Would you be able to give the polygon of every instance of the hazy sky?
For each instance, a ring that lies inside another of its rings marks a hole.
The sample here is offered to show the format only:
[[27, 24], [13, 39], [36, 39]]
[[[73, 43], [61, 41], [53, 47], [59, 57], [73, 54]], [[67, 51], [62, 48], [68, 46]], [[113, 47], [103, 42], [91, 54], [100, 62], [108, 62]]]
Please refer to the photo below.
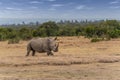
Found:
[[67, 19], [107, 19], [105, 18], [114, 19], [120, 19], [120, 0], [0, 0], [0, 18], [41, 18], [45, 19], [44, 18]]

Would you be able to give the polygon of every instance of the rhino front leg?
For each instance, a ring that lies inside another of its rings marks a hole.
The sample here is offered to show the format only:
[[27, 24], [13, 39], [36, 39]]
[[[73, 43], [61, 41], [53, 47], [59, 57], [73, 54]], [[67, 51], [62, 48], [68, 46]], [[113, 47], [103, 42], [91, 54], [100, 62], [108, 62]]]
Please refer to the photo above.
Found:
[[51, 54], [49, 55], [53, 56], [55, 55], [51, 52]]
[[55, 55], [50, 51], [48, 52], [47, 53], [48, 56], [53, 55], [51, 56]]

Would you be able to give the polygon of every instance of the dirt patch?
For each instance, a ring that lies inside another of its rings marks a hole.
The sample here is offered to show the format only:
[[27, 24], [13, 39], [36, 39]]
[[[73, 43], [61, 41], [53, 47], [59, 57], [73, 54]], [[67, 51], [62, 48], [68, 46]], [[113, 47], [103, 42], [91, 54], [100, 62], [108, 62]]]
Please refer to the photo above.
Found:
[[120, 62], [120, 57], [116, 56], [111, 56], [113, 57], [107, 56], [94, 56], [88, 57], [90, 56], [82, 57], [74, 57], [69, 55], [69, 58], [66, 54], [66, 57], [64, 54], [64, 58], [62, 55], [62, 57], [59, 55], [55, 56], [39, 56], [31, 57], [33, 56], [28, 57], [22, 56], [8, 56], [4, 58], [2, 58], [4, 59], [0, 61], [0, 67], [7, 66], [16, 66], [14, 67], [25, 66], [40, 65], [46, 65], [59, 66], [76, 65], [85, 64], [100, 63], [111, 63]]
[[120, 62], [120, 57], [102, 57], [104, 58], [100, 58], [98, 61], [98, 62], [103, 63], [111, 63]]

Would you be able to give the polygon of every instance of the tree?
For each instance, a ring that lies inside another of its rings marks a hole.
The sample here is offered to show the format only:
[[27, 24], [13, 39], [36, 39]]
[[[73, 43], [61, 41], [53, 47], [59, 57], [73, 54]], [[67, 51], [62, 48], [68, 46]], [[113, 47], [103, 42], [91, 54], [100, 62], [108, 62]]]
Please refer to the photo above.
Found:
[[22, 40], [27, 40], [32, 38], [33, 37], [32, 34], [33, 34], [30, 28], [23, 27], [24, 28], [22, 28], [19, 30], [19, 34], [20, 38], [24, 39]]
[[43, 23], [38, 29], [38, 30], [42, 30], [41, 29], [45, 31], [44, 34], [45, 32], [47, 36], [56, 36], [59, 29], [58, 25], [54, 22], [50, 21], [49, 22]]

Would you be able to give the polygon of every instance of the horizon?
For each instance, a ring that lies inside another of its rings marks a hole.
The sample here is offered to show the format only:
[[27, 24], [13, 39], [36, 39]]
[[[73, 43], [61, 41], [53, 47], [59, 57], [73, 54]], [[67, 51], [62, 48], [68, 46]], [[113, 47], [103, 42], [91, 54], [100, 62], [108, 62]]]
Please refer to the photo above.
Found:
[[92, 22], [97, 21], [105, 20], [103, 21], [108, 20], [115, 20], [120, 21], [120, 19], [107, 19], [109, 18], [103, 19], [96, 19], [98, 18], [94, 19], [57, 19], [53, 18], [49, 19], [45, 18], [47, 19], [43, 18], [44, 19], [40, 18], [1, 18], [0, 21], [0, 25], [10, 25], [15, 24], [15, 25], [19, 24], [23, 24], [23, 22], [26, 24], [28, 24], [32, 22], [33, 23], [39, 22], [41, 24], [45, 22], [52, 21], [56, 22], [60, 22], [61, 20], [64, 21], [73, 21], [77, 20], [79, 22], [88, 20], [86, 21], [94, 21]]
[[87, 20], [92, 20], [99, 19], [97, 20], [113, 19], [120, 20], [120, 0], [103, 0], [105, 1], [99, 0], [1, 0], [0, 3], [0, 11], [1, 9], [0, 16], [0, 24], [7, 24], [20, 23], [24, 21], [25, 22], [34, 22], [38, 21], [43, 22], [51, 20], [51, 21], [62, 20], [70, 20], [74, 19], [79, 20], [84, 20], [89, 19]]

